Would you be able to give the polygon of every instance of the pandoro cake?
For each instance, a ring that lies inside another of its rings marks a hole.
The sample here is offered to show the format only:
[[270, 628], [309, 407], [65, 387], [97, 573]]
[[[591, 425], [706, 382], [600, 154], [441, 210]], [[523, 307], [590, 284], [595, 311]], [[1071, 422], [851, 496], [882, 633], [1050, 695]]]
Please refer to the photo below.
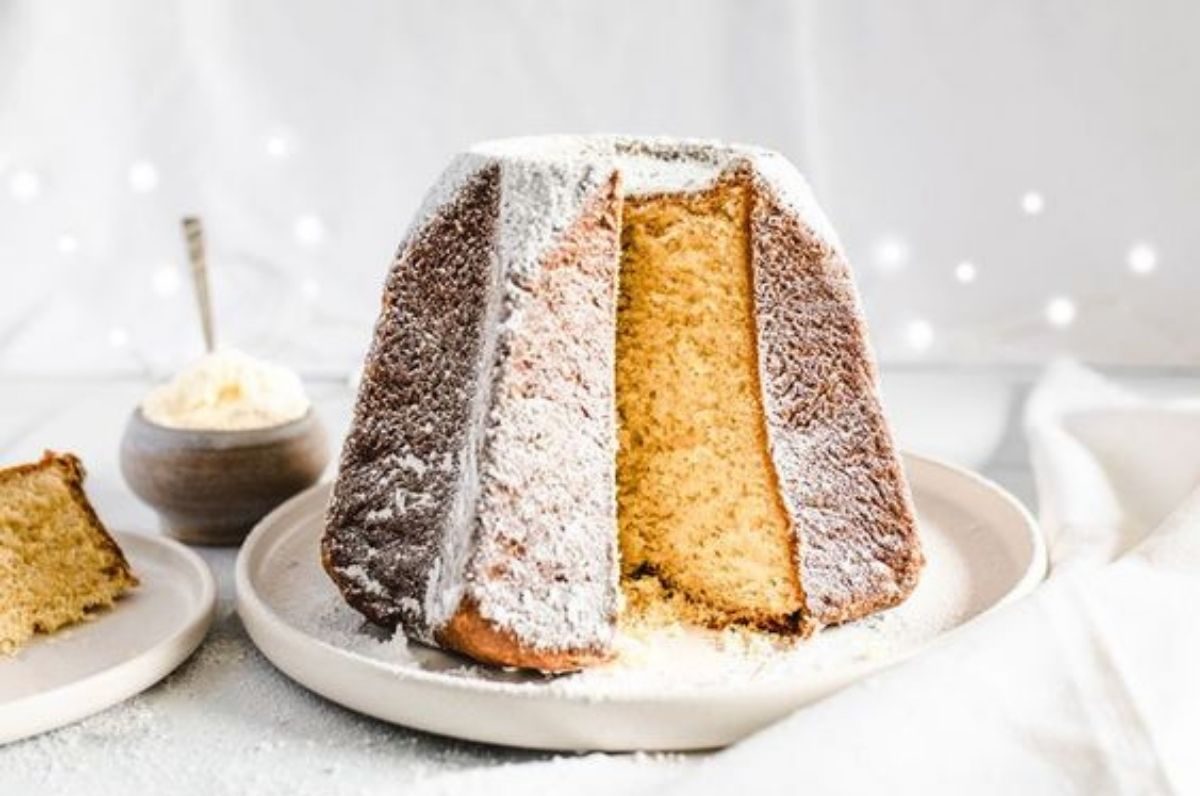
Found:
[[736, 625], [801, 636], [896, 605], [912, 592], [923, 563], [908, 487], [877, 395], [875, 370], [855, 286], [841, 245], [800, 174], [781, 155], [753, 147], [655, 139], [548, 137], [482, 143], [457, 158], [430, 192], [390, 269], [320, 545], [325, 568], [350, 605], [374, 622], [489, 663], [560, 672], [610, 658], [618, 619], [655, 614], [717, 628]]

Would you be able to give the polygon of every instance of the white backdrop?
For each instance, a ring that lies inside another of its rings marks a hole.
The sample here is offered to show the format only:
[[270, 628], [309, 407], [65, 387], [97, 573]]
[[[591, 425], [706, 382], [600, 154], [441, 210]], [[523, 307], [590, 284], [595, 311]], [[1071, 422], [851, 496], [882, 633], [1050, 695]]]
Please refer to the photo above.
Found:
[[182, 213], [201, 213], [208, 227], [222, 339], [313, 373], [345, 373], [358, 363], [373, 321], [384, 269], [421, 195], [454, 151], [477, 139], [543, 132], [621, 131], [738, 139], [779, 148], [807, 170], [856, 263], [877, 346], [886, 362], [1035, 362], [1068, 350], [1098, 363], [1200, 365], [1200, 157], [1200, 49], [1194, 46], [1200, 7], [1184, 1], [1101, 3], [1078, 0], [946, 3], [933, 0], [544, 2], [284, 2], [115, 2], [0, 0], [0, 371], [60, 373], [174, 369], [201, 346], [177, 226]]

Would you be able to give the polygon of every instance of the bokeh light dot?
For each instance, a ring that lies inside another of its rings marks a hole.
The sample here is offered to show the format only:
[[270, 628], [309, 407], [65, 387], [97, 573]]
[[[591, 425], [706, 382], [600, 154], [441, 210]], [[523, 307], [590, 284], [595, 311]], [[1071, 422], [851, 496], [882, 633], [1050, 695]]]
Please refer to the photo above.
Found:
[[128, 181], [131, 189], [138, 193], [151, 193], [159, 186], [159, 173], [154, 164], [146, 160], [138, 160], [130, 166], [128, 174]]
[[1130, 271], [1139, 276], [1147, 276], [1156, 270], [1158, 261], [1157, 253], [1154, 247], [1144, 242], [1138, 242], [1131, 247], [1127, 255], [1127, 263]]
[[156, 269], [152, 276], [152, 286], [156, 295], [166, 298], [176, 295], [182, 286], [182, 278], [177, 267], [172, 264], [164, 264]]
[[879, 241], [874, 248], [874, 262], [878, 269], [886, 273], [899, 271], [907, 264], [909, 257], [909, 250], [905, 241], [896, 237], [889, 237]]
[[1034, 191], [1027, 191], [1021, 198], [1021, 207], [1024, 213], [1033, 216], [1039, 215], [1045, 210], [1045, 201], [1044, 197], [1040, 192]]
[[978, 270], [976, 265], [969, 261], [963, 261], [956, 266], [954, 272], [955, 277], [958, 282], [965, 285], [970, 284], [976, 281], [978, 274]]
[[69, 233], [65, 233], [60, 235], [56, 242], [56, 247], [59, 252], [64, 255], [73, 255], [78, 251], [79, 247], [78, 239], [73, 235]]
[[293, 153], [293, 149], [290, 139], [282, 134], [272, 134], [266, 138], [265, 149], [267, 154], [271, 157], [277, 159], [283, 159], [288, 157]]
[[108, 331], [107, 339], [110, 346], [114, 348], [125, 348], [129, 343], [129, 335], [128, 331], [121, 327], [114, 327]]
[[296, 240], [302, 244], [312, 246], [319, 244], [325, 239], [325, 226], [320, 217], [313, 214], [305, 214], [296, 219], [293, 226], [293, 232]]
[[300, 286], [301, 292], [304, 298], [310, 302], [314, 301], [320, 296], [321, 290], [320, 284], [314, 279], [310, 277], [303, 280]]
[[908, 324], [905, 330], [905, 338], [909, 347], [915, 351], [922, 352], [926, 351], [933, 345], [936, 334], [933, 326], [929, 321], [922, 319], [915, 319]]
[[9, 190], [12, 197], [19, 202], [27, 203], [34, 200], [40, 196], [42, 189], [41, 179], [37, 173], [26, 169], [21, 169], [12, 174], [9, 180]]
[[1074, 301], [1067, 297], [1061, 296], [1050, 299], [1046, 306], [1045, 315], [1049, 324], [1057, 328], [1065, 328], [1069, 326], [1075, 321], [1077, 314], [1077, 308]]

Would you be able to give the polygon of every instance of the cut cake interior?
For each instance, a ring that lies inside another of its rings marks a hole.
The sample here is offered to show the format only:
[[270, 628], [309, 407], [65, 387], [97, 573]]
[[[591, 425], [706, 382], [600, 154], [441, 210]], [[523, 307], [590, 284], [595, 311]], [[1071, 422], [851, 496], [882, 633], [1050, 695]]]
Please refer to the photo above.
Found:
[[616, 339], [616, 395], [619, 423], [617, 481], [622, 583], [630, 611], [650, 616], [664, 614], [655, 603], [666, 600], [671, 613], [715, 627], [738, 621], [773, 629], [795, 629], [803, 604], [794, 539], [770, 460], [758, 372], [748, 222], [749, 195], [746, 185], [723, 183], [700, 193], [625, 198]]
[[111, 605], [119, 596], [139, 583], [118, 546], [100, 522], [82, 489], [84, 471], [79, 459], [72, 455], [47, 452], [39, 462], [0, 470], [0, 652], [11, 652], [38, 633], [50, 633], [64, 626], [88, 618], [93, 611]]

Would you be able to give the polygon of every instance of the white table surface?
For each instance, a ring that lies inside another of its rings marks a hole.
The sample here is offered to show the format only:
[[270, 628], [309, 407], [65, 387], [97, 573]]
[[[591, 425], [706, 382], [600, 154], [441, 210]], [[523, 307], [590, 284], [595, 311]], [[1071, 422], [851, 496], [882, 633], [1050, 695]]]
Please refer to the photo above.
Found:
[[[196, 654], [165, 681], [127, 702], [74, 725], [0, 749], [0, 794], [51, 793], [125, 794], [142, 792], [335, 794], [403, 790], [402, 786], [442, 772], [543, 758], [549, 756], [451, 740], [385, 724], [338, 707], [292, 683], [269, 664], [251, 644], [233, 608], [234, 548], [197, 548], [216, 574], [219, 586], [218, 616], [209, 637]], [[87, 489], [104, 521], [113, 528], [147, 532], [157, 529], [156, 517], [128, 491], [118, 471], [118, 444], [127, 415], [149, 385], [137, 380], [44, 380], [5, 377], [0, 385], [0, 464], [36, 459], [45, 447], [78, 453], [89, 470]], [[1019, 407], [1033, 373], [1027, 370], [885, 371], [886, 400], [902, 446], [974, 467], [1011, 489], [1021, 500], [1032, 501], [1032, 482], [1019, 429]], [[353, 393], [343, 382], [322, 381], [309, 383], [310, 394], [335, 440], [341, 440]], [[1197, 387], [1196, 379], [1141, 379], [1153, 388]]]

